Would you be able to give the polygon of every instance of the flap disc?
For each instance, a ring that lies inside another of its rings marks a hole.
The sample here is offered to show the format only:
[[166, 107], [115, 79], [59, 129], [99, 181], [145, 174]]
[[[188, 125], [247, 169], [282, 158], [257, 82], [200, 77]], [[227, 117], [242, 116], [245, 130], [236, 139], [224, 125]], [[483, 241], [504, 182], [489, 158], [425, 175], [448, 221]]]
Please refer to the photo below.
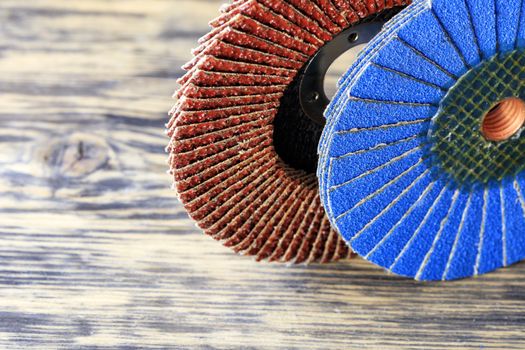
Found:
[[512, 264], [525, 258], [525, 64], [525, 7], [520, 0], [433, 0], [416, 2], [397, 17], [370, 44], [342, 81], [340, 90], [328, 108], [327, 124], [320, 142], [319, 172], [321, 196], [331, 222], [356, 253], [394, 273], [422, 280], [449, 280], [478, 275]]
[[285, 1], [263, 0], [233, 1], [221, 8], [222, 15], [211, 22], [212, 30], [198, 41], [200, 45], [193, 51], [194, 58], [183, 67], [188, 72], [178, 81], [181, 87], [174, 95], [179, 99], [172, 110], [167, 133], [171, 139], [168, 146], [170, 170], [180, 199], [191, 216], [206, 233], [238, 252], [273, 261], [292, 262], [327, 262], [349, 257], [351, 252], [344, 242], [331, 227], [320, 202], [316, 176], [317, 146], [324, 123], [322, 115], [328, 101], [321, 86], [328, 66], [345, 50], [369, 40], [377, 33], [384, 22], [395, 14], [406, 1], [360, 0], [289, 0]]

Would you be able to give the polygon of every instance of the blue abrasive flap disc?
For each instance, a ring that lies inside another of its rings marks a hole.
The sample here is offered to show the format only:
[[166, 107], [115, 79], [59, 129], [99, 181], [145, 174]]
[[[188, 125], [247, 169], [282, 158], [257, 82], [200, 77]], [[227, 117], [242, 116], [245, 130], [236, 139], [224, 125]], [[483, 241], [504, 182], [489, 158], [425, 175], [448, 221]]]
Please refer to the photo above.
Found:
[[320, 143], [318, 173], [321, 199], [332, 224], [354, 251], [368, 260], [394, 273], [420, 280], [451, 280], [483, 274], [525, 259], [525, 61], [525, 0], [426, 0], [416, 2], [393, 19], [364, 51], [360, 58], [341, 79], [338, 92], [325, 113], [327, 121]]

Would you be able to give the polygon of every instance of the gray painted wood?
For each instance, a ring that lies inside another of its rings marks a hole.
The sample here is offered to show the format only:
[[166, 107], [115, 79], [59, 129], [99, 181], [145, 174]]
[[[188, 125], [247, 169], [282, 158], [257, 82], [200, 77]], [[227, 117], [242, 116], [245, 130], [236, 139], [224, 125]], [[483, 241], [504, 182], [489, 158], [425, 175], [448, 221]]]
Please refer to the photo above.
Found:
[[189, 220], [169, 188], [171, 180], [166, 173], [163, 130], [180, 66], [189, 59], [197, 38], [207, 31], [206, 22], [216, 15], [220, 1], [170, 0], [77, 0], [1, 0], [0, 13], [0, 349], [391, 349], [523, 349], [525, 345], [525, 268], [523, 264], [478, 279], [445, 284], [422, 284], [386, 275], [381, 270], [357, 259], [327, 266], [292, 267], [263, 263], [235, 255], [199, 232]]

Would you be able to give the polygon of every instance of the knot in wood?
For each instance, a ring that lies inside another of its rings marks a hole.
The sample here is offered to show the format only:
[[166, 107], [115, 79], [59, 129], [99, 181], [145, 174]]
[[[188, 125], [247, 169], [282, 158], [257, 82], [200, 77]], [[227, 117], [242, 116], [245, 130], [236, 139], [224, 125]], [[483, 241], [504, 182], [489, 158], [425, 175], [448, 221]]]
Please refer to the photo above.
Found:
[[46, 151], [44, 151], [44, 161], [47, 166], [51, 168], [54, 176], [73, 177], [80, 177], [85, 176], [104, 168], [109, 165], [110, 155], [110, 149], [105, 139], [94, 135], [80, 133], [76, 133], [56, 141], [49, 144]]

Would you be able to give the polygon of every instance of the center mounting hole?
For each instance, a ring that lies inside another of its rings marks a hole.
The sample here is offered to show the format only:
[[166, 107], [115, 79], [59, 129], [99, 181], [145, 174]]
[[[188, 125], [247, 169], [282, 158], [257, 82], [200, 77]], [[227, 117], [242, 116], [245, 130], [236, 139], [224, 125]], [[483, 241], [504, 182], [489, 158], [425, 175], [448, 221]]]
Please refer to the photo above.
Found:
[[522, 99], [513, 97], [502, 100], [497, 104], [487, 113], [483, 119], [481, 127], [481, 131], [484, 137], [489, 141], [500, 142], [508, 140], [516, 134], [525, 125], [525, 103]]
[[[324, 91], [327, 97], [331, 100], [335, 95], [337, 91], [337, 83], [339, 80], [353, 63], [355, 63], [360, 52], [366, 47], [367, 43], [363, 43], [363, 44], [352, 47], [336, 59], [330, 66], [324, 78]], [[348, 40], [351, 40], [351, 34]], [[358, 35], [357, 33], [353, 33], [354, 34]], [[358, 38], [354, 39], [357, 40]]]

